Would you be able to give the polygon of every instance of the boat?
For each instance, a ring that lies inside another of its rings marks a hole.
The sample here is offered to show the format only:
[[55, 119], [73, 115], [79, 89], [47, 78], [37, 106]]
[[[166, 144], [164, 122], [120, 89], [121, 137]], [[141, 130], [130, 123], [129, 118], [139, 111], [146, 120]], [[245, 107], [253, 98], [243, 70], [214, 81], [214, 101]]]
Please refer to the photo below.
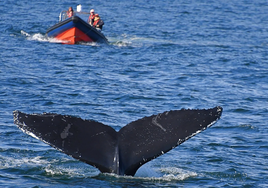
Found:
[[108, 43], [108, 41], [106, 37], [98, 30], [86, 22], [83, 18], [84, 15], [84, 18], [86, 14], [87, 18], [90, 13], [88, 12], [82, 12], [81, 9], [81, 5], [77, 5], [77, 11], [74, 11], [74, 16], [73, 16], [69, 18], [67, 15], [67, 11], [65, 10], [60, 13], [59, 18], [59, 22], [48, 29], [46, 33], [46, 36], [50, 38], [54, 38], [60, 41], [65, 44], [75, 44], [91, 42], [104, 43]]

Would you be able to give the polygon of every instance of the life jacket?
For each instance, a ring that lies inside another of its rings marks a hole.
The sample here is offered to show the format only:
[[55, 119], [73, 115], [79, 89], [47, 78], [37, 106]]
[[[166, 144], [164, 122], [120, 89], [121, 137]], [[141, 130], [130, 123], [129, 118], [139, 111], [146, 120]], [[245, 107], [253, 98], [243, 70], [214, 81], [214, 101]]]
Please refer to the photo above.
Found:
[[69, 18], [73, 16], [72, 15], [71, 13], [68, 13], [68, 16]]
[[96, 26], [98, 23], [100, 19], [96, 19], [98, 20], [94, 21], [93, 26]]
[[91, 24], [94, 22], [95, 14], [94, 15], [90, 15], [88, 19], [88, 23]]
[[72, 11], [68, 11], [67, 14], [69, 18], [73, 16], [74, 15], [73, 11], [71, 12]]
[[89, 18], [89, 20], [93, 20], [95, 17], [95, 13], [94, 15], [90, 15]]

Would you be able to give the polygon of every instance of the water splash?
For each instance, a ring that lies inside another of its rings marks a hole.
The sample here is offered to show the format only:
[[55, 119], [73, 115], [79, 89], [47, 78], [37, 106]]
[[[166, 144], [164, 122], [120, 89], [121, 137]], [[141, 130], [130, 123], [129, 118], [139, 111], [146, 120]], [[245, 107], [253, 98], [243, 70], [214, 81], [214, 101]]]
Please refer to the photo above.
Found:
[[133, 180], [152, 181], [167, 182], [178, 181], [182, 181], [187, 179], [191, 177], [196, 177], [197, 173], [189, 171], [174, 167], [170, 167], [157, 169], [158, 168], [153, 168], [146, 166], [148, 167], [143, 167], [137, 171], [137, 172], [134, 177], [132, 176], [122, 176], [114, 174], [110, 174], [106, 173], [104, 174], [100, 174], [95, 178], [100, 179], [106, 179], [115, 178], [120, 181], [120, 180], [125, 181], [126, 179], [131, 181]]
[[47, 165], [44, 169], [47, 175], [52, 176], [64, 176], [70, 178], [86, 178], [93, 177], [97, 176], [100, 172], [94, 168], [82, 165], [77, 164], [75, 163], [76, 164], [72, 164], [66, 165], [66, 164], [62, 166], [52, 165], [51, 164]]
[[162, 173], [164, 173], [163, 177], [161, 178], [166, 181], [179, 180], [181, 181], [187, 179], [191, 177], [196, 177], [198, 174], [195, 172], [188, 171], [178, 168], [174, 167], [170, 167], [168, 168], [164, 168], [160, 169]]
[[59, 40], [54, 38], [50, 38], [45, 35], [40, 33], [30, 34], [22, 30], [21, 29], [21, 34], [26, 37], [27, 40], [29, 40], [43, 42], [58, 43], [63, 43], [66, 41]]
[[[27, 40], [34, 41], [45, 42], [54, 43], [67, 44], [68, 42], [69, 41], [59, 40], [57, 39], [52, 37], [48, 37], [44, 34], [39, 33], [31, 34], [28, 33], [22, 30], [21, 29], [21, 34], [26, 37]], [[89, 42], [82, 42], [78, 43], [81, 45], [94, 46], [99, 46], [99, 43], [93, 42], [87, 43]]]
[[39, 156], [31, 158], [24, 157], [20, 158], [6, 157], [2, 156], [1, 158], [0, 156], [0, 169], [13, 168], [20, 168], [20, 167], [25, 165], [29, 167], [44, 166], [45, 166], [51, 163], [52, 162], [57, 162], [57, 160], [49, 161]]

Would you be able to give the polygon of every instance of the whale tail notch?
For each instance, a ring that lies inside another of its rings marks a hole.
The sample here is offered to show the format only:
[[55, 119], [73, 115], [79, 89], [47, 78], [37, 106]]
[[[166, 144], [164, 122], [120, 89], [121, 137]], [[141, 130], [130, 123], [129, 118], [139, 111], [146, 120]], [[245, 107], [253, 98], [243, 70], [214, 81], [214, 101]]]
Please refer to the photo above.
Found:
[[222, 107], [217, 107], [210, 109], [194, 110], [186, 109], [169, 111], [148, 117], [143, 118], [132, 122], [122, 128], [117, 132], [111, 127], [93, 120], [84, 120], [77, 117], [50, 113], [36, 114], [26, 114], [19, 111], [13, 111], [14, 123], [24, 132], [44, 142], [66, 154], [74, 158], [93, 166], [97, 168], [103, 173], [113, 173], [121, 175], [130, 175], [134, 176], [139, 167], [153, 159], [169, 151], [200, 132], [213, 125], [220, 118], [222, 111]]

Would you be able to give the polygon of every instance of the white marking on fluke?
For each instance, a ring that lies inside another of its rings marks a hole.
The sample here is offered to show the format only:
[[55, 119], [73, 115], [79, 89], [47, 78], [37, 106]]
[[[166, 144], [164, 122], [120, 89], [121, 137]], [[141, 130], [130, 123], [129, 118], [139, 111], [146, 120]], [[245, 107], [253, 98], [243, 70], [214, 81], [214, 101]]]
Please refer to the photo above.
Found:
[[69, 130], [71, 127], [71, 126], [69, 123], [67, 127], [65, 127], [65, 128], [61, 134], [60, 135], [62, 139], [66, 139], [67, 138], [69, 134]]
[[163, 128], [161, 124], [157, 122], [157, 118], [160, 118], [159, 115], [160, 117], [159, 113], [156, 117], [152, 118], [152, 123], [157, 126], [161, 128], [162, 130], [166, 132], [166, 129], [164, 127]]

